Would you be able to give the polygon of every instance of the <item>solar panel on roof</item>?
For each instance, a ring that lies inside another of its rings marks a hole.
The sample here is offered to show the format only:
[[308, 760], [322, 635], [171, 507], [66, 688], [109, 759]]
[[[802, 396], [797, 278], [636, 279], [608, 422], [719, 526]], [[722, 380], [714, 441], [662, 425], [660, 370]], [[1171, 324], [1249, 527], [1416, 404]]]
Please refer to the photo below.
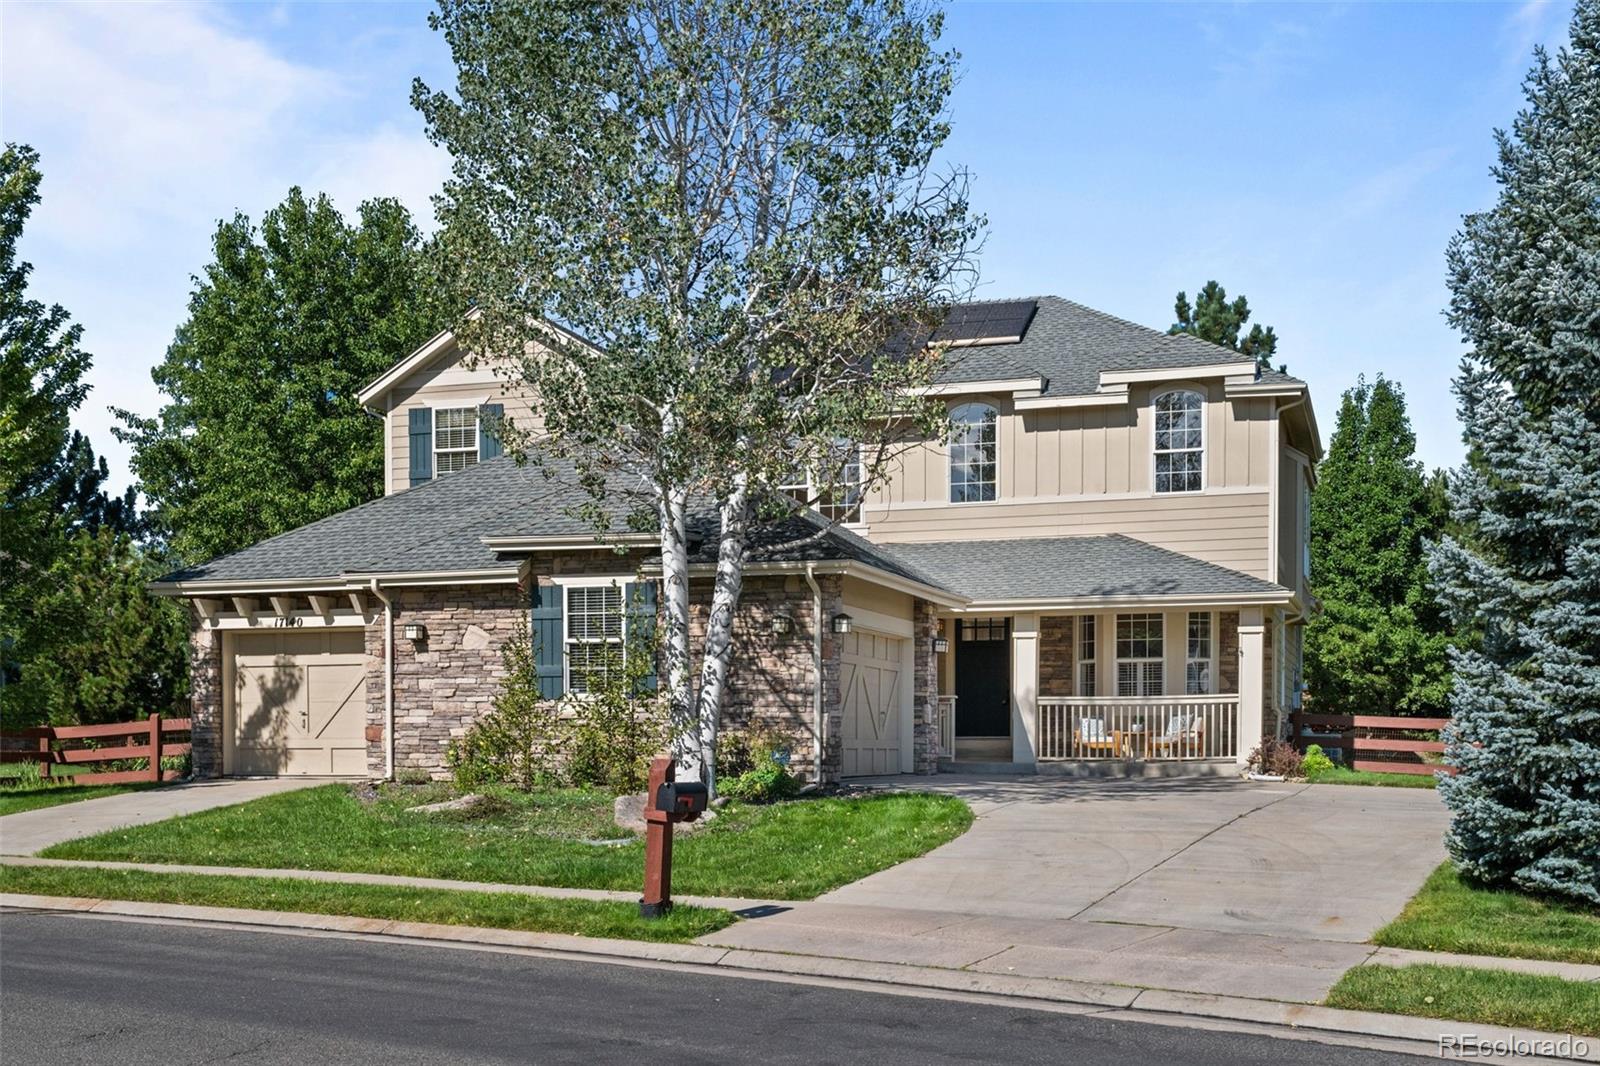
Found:
[[942, 325], [934, 333], [932, 341], [955, 346], [1007, 343], [1013, 343], [1021, 340], [1036, 310], [1036, 301], [1026, 300], [957, 305], [952, 308]]

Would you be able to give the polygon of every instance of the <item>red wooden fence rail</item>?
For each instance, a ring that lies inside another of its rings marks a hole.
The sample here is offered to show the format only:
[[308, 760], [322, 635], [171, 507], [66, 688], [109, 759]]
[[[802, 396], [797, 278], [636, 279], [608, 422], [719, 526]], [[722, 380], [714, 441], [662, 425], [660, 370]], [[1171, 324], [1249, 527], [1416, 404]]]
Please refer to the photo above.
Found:
[[[1421, 753], [1443, 753], [1445, 744], [1439, 739], [1422, 740], [1406, 737], [1384, 736], [1384, 732], [1436, 732], [1449, 724], [1450, 719], [1401, 716], [1320, 714], [1296, 711], [1291, 717], [1293, 745], [1303, 752], [1309, 743], [1318, 743], [1325, 747], [1336, 747], [1344, 751], [1346, 764], [1358, 771], [1430, 774], [1439, 771], [1454, 773], [1456, 769], [1442, 764], [1425, 762], [1420, 759]], [[1391, 757], [1367, 759], [1360, 757], [1367, 752], [1384, 753]], [[1419, 756], [1415, 761], [1391, 756], [1405, 754]], [[1314, 735], [1303, 735], [1304, 727], [1309, 727]]]
[[[0, 733], [0, 763], [38, 763], [43, 777], [51, 777], [51, 766], [97, 763], [140, 758], [148, 760], [147, 768], [138, 770], [104, 771], [60, 776], [63, 781], [80, 784], [113, 784], [175, 780], [182, 774], [178, 770], [161, 770], [162, 758], [189, 754], [192, 748], [189, 740], [173, 743], [167, 739], [169, 734], [189, 733], [192, 719], [163, 719], [159, 714], [150, 714], [145, 721], [86, 726], [38, 727]], [[93, 741], [104, 746], [66, 746], [71, 741]]]

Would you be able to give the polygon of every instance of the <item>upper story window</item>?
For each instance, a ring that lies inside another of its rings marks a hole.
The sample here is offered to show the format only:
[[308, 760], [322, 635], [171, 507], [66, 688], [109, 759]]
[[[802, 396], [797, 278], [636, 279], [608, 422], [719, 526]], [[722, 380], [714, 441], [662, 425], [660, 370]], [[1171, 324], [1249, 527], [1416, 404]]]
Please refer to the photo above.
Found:
[[1154, 403], [1155, 415], [1155, 493], [1200, 492], [1203, 487], [1203, 428], [1204, 398], [1197, 392], [1189, 390], [1174, 390], [1157, 396]]
[[997, 479], [997, 411], [991, 406], [979, 403], [970, 403], [956, 407], [952, 413], [953, 426], [949, 446], [949, 479], [950, 501], [956, 503], [992, 501], [996, 499]]
[[862, 466], [859, 446], [852, 442], [841, 441], [829, 450], [829, 463], [832, 469], [819, 477], [816, 472], [796, 469], [778, 487], [780, 491], [802, 505], [812, 507], [830, 521], [849, 522], [858, 520], [862, 499]]
[[479, 433], [477, 409], [472, 407], [457, 408], [435, 408], [434, 413], [433, 451], [435, 474], [442, 474], [461, 470], [476, 464], [479, 459]]

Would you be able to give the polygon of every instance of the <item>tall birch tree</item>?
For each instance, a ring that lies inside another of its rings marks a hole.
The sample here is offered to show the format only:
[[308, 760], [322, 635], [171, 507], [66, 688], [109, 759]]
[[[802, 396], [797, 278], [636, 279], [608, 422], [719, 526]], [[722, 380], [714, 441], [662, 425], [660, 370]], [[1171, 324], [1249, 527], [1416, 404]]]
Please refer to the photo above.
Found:
[[[441, 263], [464, 309], [459, 332], [466, 349], [503, 360], [501, 372], [532, 388], [537, 428], [511, 427], [515, 452], [570, 458], [597, 503], [626, 494], [639, 505], [631, 524], [658, 534], [664, 573], [662, 603], [664, 672], [680, 762], [710, 782], [737, 607], [752, 532], [770, 516], [771, 489], [807, 471], [818, 498], [852, 497], [882, 479], [898, 440], [937, 431], [941, 410], [919, 393], [941, 356], [920, 342], [943, 308], [968, 288], [982, 225], [969, 211], [965, 172], [936, 166], [958, 57], [937, 47], [943, 16], [898, 0], [628, 0], [590, 5], [443, 0], [431, 21], [449, 43], [458, 73], [453, 92], [415, 84], [413, 98], [433, 138], [453, 155], [453, 173], [438, 201]], [[703, 514], [717, 546], [715, 581], [702, 649], [689, 646], [690, 541]]]

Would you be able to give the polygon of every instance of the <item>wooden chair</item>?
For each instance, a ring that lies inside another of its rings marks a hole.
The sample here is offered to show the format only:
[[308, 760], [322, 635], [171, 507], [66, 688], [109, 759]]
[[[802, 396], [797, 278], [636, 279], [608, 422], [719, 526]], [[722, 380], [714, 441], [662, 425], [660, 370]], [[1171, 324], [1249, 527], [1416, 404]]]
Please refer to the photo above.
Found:
[[1166, 727], [1162, 733], [1149, 735], [1146, 742], [1148, 755], [1152, 757], [1158, 756], [1175, 757], [1197, 757], [1204, 752], [1204, 721], [1198, 713], [1174, 714], [1167, 722]]
[[1085, 718], [1079, 722], [1073, 733], [1073, 755], [1093, 757], [1100, 756], [1116, 757], [1121, 751], [1121, 737], [1117, 732], [1107, 732], [1104, 720], [1099, 718]]

